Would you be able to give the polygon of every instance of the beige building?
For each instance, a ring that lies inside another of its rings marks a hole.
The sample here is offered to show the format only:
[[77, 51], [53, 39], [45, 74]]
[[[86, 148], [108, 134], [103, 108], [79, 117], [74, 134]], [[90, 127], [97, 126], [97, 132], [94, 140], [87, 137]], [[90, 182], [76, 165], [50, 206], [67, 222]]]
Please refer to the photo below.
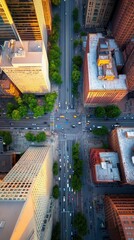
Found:
[[107, 26], [109, 20], [114, 7], [116, 1], [114, 0], [88, 0], [86, 12], [86, 16], [85, 27], [94, 28], [102, 28]]
[[51, 240], [52, 215], [53, 206], [51, 198], [50, 198], [52, 186], [52, 154], [50, 146], [43, 146], [41, 147], [29, 147], [26, 151], [21, 158], [6, 176], [0, 184], [0, 239], [5, 240], [45, 240]]
[[40, 40], [32, 41], [22, 41], [24, 42], [12, 40], [10, 41], [5, 41], [3, 49], [1, 53], [1, 59], [0, 66], [1, 68], [7, 75], [15, 85], [20, 91], [22, 93], [26, 93], [43, 94], [50, 91], [50, 83], [48, 73], [48, 64], [46, 52], [45, 47], [43, 43], [44, 42]]

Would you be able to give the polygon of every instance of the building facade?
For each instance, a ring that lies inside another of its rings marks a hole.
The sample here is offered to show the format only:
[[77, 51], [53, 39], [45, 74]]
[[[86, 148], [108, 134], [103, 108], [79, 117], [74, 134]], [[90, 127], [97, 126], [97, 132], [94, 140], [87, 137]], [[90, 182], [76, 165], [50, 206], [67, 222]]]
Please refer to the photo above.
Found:
[[120, 1], [119, 1], [115, 14], [113, 17], [112, 29], [114, 37], [120, 47], [122, 47], [133, 37], [134, 33], [134, 0], [129, 1], [127, 0], [122, 0]]
[[124, 60], [124, 66], [123, 70], [127, 77], [127, 81], [128, 89], [129, 91], [133, 91], [134, 89], [134, 39], [131, 39], [126, 46], [123, 52]]
[[104, 203], [105, 201], [105, 209], [106, 217], [106, 221], [110, 236], [110, 239], [113, 240], [118, 239], [123, 240], [127, 240], [134, 239], [134, 195], [111, 195], [109, 196], [105, 196]]
[[51, 240], [52, 214], [53, 209], [52, 202], [50, 198], [52, 189], [52, 164], [53, 164], [51, 146], [43, 147], [29, 147], [26, 151], [21, 158], [6, 176], [0, 184], [0, 210], [1, 216], [0, 227], [0, 238], [6, 240], [10, 239], [14, 240], [18, 239], [25, 240], [33, 239], [36, 240], [40, 240], [42, 236], [47, 236], [41, 239], [47, 240]]
[[86, 27], [99, 29], [107, 27], [107, 25], [113, 10], [115, 5], [115, 0], [96, 0], [88, 0], [86, 14], [85, 28]]
[[117, 65], [120, 65], [120, 62], [122, 62], [122, 58], [120, 61], [120, 51], [114, 39], [108, 39], [104, 38], [102, 34], [98, 33], [99, 34], [89, 34], [88, 36], [86, 49], [85, 53], [84, 64], [84, 104], [85, 106], [98, 104], [115, 103], [121, 100], [127, 93], [126, 74], [118, 74], [117, 69]]
[[51, 28], [51, 23], [52, 25], [51, 15], [50, 0], [33, 0], [29, 1], [25, 0], [11, 0], [13, 1], [7, 0], [1, 0], [0, 3], [0, 14], [1, 18], [0, 25], [0, 41], [14, 39], [18, 41], [20, 37], [23, 40], [42, 40], [47, 38], [46, 30], [46, 26], [50, 32]]
[[121, 175], [123, 184], [129, 184], [134, 185], [134, 145], [133, 147], [134, 141], [134, 128], [122, 127], [120, 127], [113, 130], [112, 131], [110, 137], [110, 143], [112, 150], [118, 153], [119, 157]]

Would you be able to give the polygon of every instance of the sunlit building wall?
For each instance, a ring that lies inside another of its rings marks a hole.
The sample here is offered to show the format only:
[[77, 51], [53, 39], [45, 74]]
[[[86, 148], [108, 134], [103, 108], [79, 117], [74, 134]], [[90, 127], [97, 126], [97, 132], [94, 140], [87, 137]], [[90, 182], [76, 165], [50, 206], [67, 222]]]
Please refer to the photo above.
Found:
[[[39, 240], [44, 233], [44, 240], [48, 240], [51, 239], [51, 231], [52, 223], [51, 225], [52, 217], [52, 202], [50, 198], [52, 186], [52, 156], [51, 147], [43, 147], [31, 147], [25, 152], [21, 158], [7, 175], [4, 179], [0, 184], [0, 215], [1, 219], [0, 226], [1, 224], [0, 233], [0, 239], [9, 240], [7, 239], [16, 240], [16, 239], [23, 240], [32, 240], [30, 239]], [[45, 223], [45, 229], [42, 228]]]
[[51, 5], [50, 0], [42, 0], [43, 7], [45, 20], [47, 29], [48, 31], [48, 33], [50, 33], [52, 29], [52, 18]]

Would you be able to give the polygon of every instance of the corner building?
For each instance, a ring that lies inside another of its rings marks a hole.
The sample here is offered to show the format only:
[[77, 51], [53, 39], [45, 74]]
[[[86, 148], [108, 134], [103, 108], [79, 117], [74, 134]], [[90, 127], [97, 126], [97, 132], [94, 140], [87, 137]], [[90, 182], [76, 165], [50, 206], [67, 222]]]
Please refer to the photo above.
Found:
[[41, 147], [29, 147], [27, 150], [16, 164], [6, 176], [0, 184], [0, 239], [7, 240], [42, 240], [51, 240], [52, 219], [53, 205], [52, 201], [50, 197], [52, 188], [52, 152], [50, 146], [43, 146]]
[[104, 203], [105, 203], [105, 207], [106, 221], [111, 240], [133, 240], [134, 238], [134, 195], [108, 195], [110, 196], [105, 196]]

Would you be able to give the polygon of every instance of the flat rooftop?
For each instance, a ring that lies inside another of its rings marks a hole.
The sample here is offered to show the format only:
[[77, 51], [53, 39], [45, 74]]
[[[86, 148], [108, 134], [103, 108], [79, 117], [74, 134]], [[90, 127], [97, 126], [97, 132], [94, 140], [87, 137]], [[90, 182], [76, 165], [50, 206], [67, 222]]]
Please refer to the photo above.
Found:
[[4, 201], [0, 201], [0, 239], [3, 240], [9, 240], [11, 236], [17, 221], [24, 204], [24, 201], [13, 201], [8, 200]]
[[117, 128], [117, 133], [119, 145], [122, 158], [122, 160], [121, 160], [123, 164], [125, 174], [126, 178], [126, 181], [131, 184], [134, 184], [134, 164], [132, 160], [132, 156], [134, 156], [134, 150], [133, 152], [134, 146], [134, 126], [133, 128], [129, 128], [121, 127], [119, 128]]
[[118, 181], [122, 180], [120, 178], [118, 167], [117, 165], [119, 162], [118, 153], [114, 152], [100, 152], [99, 154], [101, 161], [101, 163], [100, 164], [96, 164], [95, 167], [97, 181], [108, 181], [112, 182], [114, 181]]
[[[98, 75], [97, 56], [97, 47], [99, 40], [99, 38], [104, 38], [102, 34], [100, 33], [96, 33], [98, 34], [89, 34], [89, 52], [87, 55], [88, 68], [89, 82], [90, 90], [127, 90], [126, 79], [126, 75], [124, 74], [118, 75], [118, 78], [110, 81], [111, 80], [100, 80], [98, 79]], [[108, 39], [109, 41], [109, 49], [114, 50], [112, 49], [116, 49], [116, 56], [118, 47], [114, 39]]]
[[[12, 41], [14, 42], [9, 41], [5, 41], [4, 43], [4, 47], [1, 54], [1, 61], [0, 66], [3, 67], [21, 66], [31, 66], [35, 65], [36, 66], [41, 65], [42, 59], [42, 41], [40, 40], [36, 41], [23, 41], [21, 45], [21, 43], [20, 41]], [[23, 47], [22, 45], [23, 44]]]

